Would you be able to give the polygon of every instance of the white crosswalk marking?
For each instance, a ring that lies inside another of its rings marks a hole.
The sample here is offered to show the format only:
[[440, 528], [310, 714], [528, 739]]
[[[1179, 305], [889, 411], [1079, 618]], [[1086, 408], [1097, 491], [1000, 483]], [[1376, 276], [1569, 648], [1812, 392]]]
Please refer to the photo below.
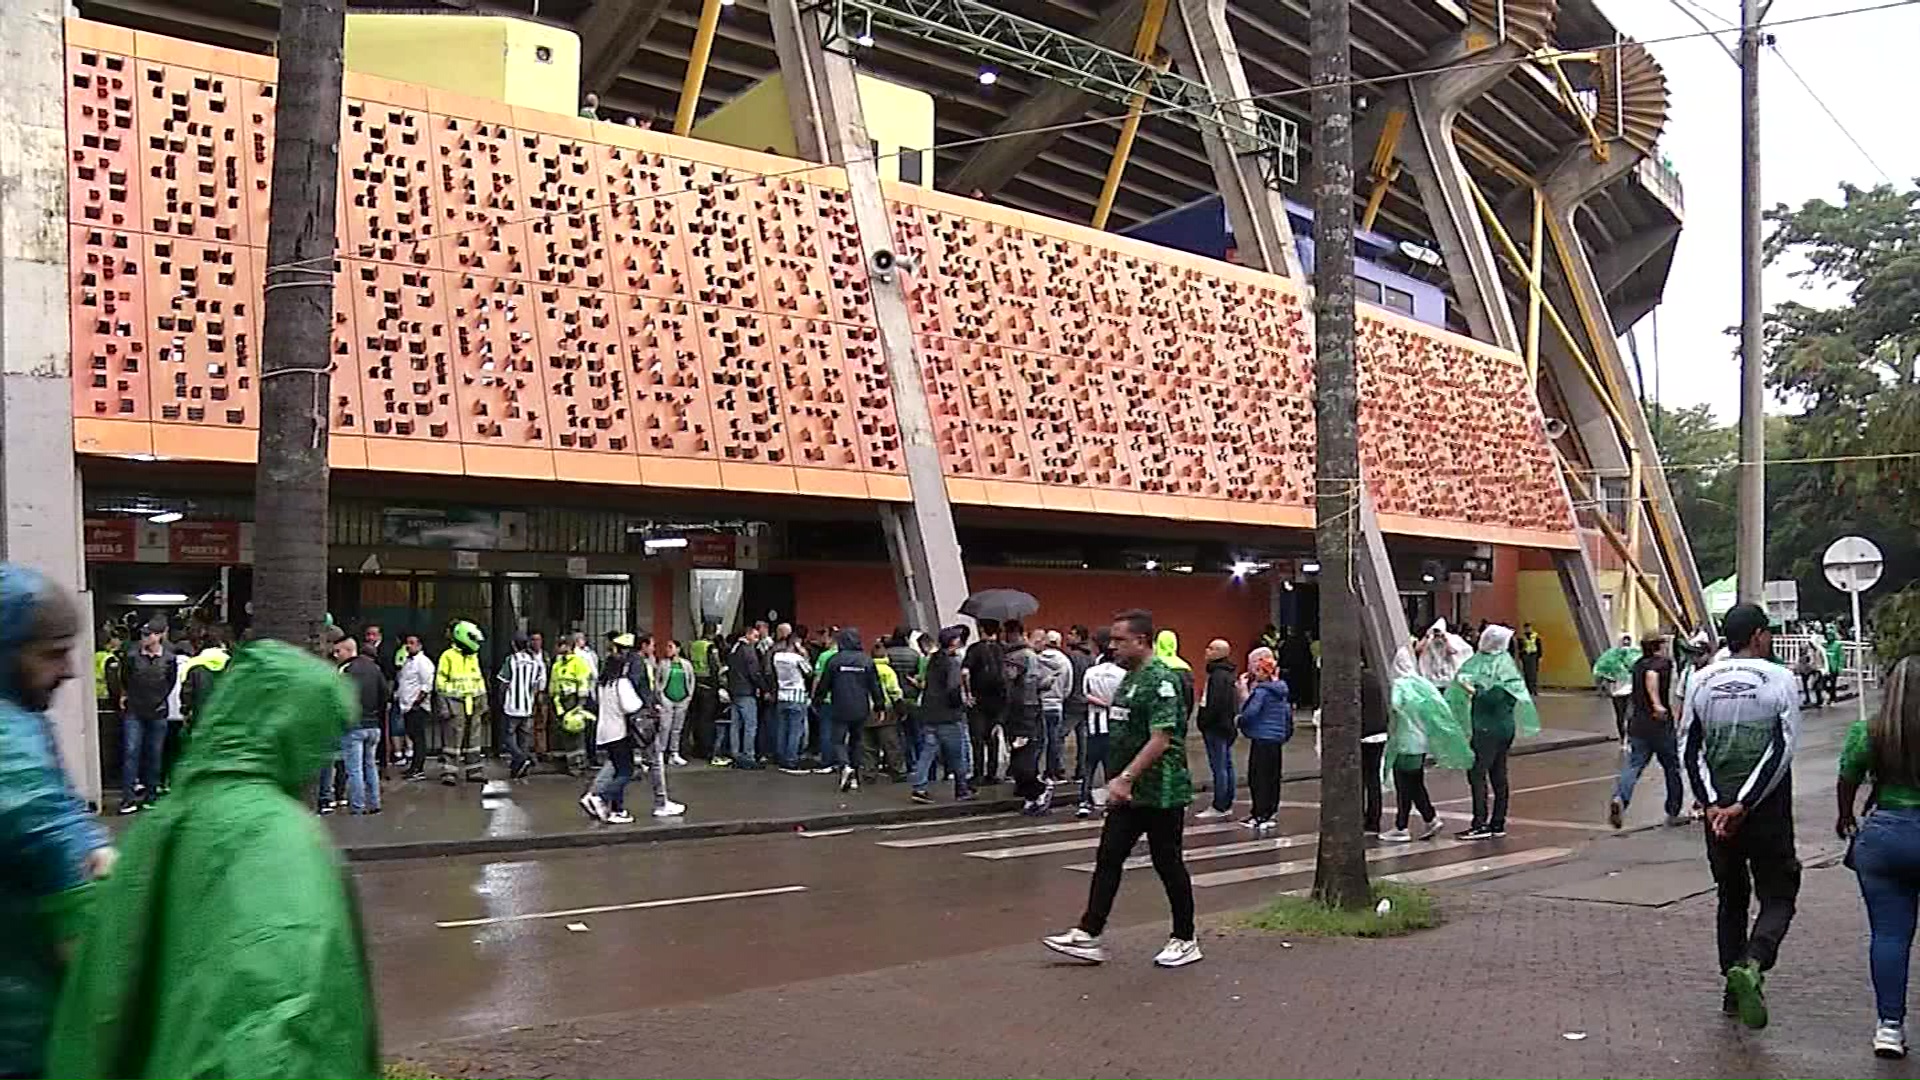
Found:
[[[1037, 856], [1097, 848], [1100, 841], [1098, 835], [1062, 841], [1017, 847], [965, 852], [966, 857], [994, 861]], [[1185, 836], [1206, 835], [1241, 830], [1242, 826], [1232, 821], [1214, 824], [1188, 827], [1185, 831]]]
[[[1315, 860], [1309, 858], [1291, 860], [1193, 875], [1192, 881], [1195, 888], [1209, 888], [1307, 872], [1314, 870]], [[1373, 862], [1412, 857], [1417, 855], [1457, 849], [1479, 842], [1452, 840], [1433, 841], [1418, 845], [1400, 845], [1368, 849], [1365, 854], [1366, 861]]]
[[[1271, 838], [1186, 849], [1182, 852], [1187, 863], [1311, 845], [1317, 842], [1318, 834], [1307, 834]], [[1150, 854], [1130, 857], [1123, 866], [1129, 870], [1149, 867], [1152, 863]], [[1067, 865], [1066, 869], [1091, 873], [1097, 867], [1094, 862]]]
[[876, 841], [878, 846], [901, 849], [956, 845], [1082, 830], [1098, 829], [1103, 822], [1096, 818], [1055, 824], [1039, 825], [897, 840]]
[[1428, 884], [1556, 859], [1572, 854], [1571, 848], [1546, 847], [1513, 852], [1484, 859], [1442, 865], [1388, 875], [1379, 880], [1407, 884]]

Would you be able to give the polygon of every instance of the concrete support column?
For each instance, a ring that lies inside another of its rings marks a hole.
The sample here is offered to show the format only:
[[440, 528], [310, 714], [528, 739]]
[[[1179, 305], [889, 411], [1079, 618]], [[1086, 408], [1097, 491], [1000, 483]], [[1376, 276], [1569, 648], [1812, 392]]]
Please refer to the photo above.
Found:
[[[1265, 182], [1257, 154], [1245, 153], [1225, 134], [1210, 131], [1202, 137], [1227, 212], [1240, 263], [1302, 281], [1303, 273], [1282, 195]], [[1229, 107], [1243, 112], [1250, 127], [1257, 118], [1257, 108], [1247, 100], [1253, 95], [1226, 18], [1226, 0], [1172, 0], [1173, 22], [1166, 40], [1177, 71], [1208, 86], [1215, 98], [1240, 103]]]
[[[872, 301], [901, 435], [910, 488], [911, 504], [881, 509], [907, 625], [931, 631], [956, 620], [968, 589], [904, 290], [897, 271], [870, 277]], [[891, 216], [881, 190], [876, 163], [870, 159], [869, 141], [851, 59], [822, 47], [822, 12], [803, 14], [797, 0], [771, 0], [769, 11], [793, 126], [801, 154], [811, 160], [844, 166], [866, 265], [874, 267], [876, 253], [896, 251]]]
[[1612, 400], [1629, 427], [1626, 435], [1641, 461], [1645, 493], [1650, 500], [1656, 540], [1668, 586], [1679, 606], [1704, 624], [1707, 610], [1699, 574], [1649, 427], [1634, 394], [1605, 303], [1605, 295], [1590, 256], [1576, 228], [1576, 218], [1586, 201], [1633, 169], [1643, 155], [1625, 141], [1614, 140], [1606, 161], [1597, 161], [1585, 145], [1572, 149], [1550, 170], [1540, 186], [1547, 204], [1547, 223], [1571, 299], [1590, 344], [1592, 360]]
[[[77, 595], [84, 587], [79, 483], [73, 440], [67, 225], [64, 40], [65, 0], [7, 0], [0, 17], [0, 167], [0, 553], [9, 561], [31, 566]], [[84, 627], [75, 651], [75, 679], [56, 696], [52, 717], [62, 758], [83, 795], [97, 801], [100, 791], [97, 727], [90, 685], [91, 634]], [[82, 596], [83, 623], [91, 624], [91, 604]]]

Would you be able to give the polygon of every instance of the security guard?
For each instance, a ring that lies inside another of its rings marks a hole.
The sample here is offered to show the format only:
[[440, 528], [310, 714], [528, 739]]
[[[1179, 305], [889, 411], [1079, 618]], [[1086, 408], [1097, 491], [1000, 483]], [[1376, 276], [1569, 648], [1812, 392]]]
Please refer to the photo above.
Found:
[[449, 786], [457, 784], [453, 754], [457, 736], [458, 756], [468, 782], [483, 782], [484, 774], [481, 760], [488, 710], [486, 687], [478, 652], [486, 637], [472, 621], [460, 620], [450, 630], [451, 645], [439, 656], [435, 675], [436, 717], [441, 726], [441, 782]]
[[571, 639], [563, 638], [549, 676], [549, 690], [553, 699], [557, 728], [552, 734], [552, 745], [559, 753], [563, 770], [570, 775], [584, 768], [585, 758], [582, 740], [587, 724], [594, 719], [590, 711], [585, 708], [587, 697], [593, 683], [593, 671], [586, 657], [574, 649]]

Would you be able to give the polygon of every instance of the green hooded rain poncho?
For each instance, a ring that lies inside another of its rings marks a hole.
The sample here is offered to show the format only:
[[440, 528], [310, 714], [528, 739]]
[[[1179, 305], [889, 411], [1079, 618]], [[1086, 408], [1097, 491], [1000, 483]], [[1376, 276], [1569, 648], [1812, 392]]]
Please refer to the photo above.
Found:
[[372, 1077], [380, 1074], [374, 1010], [357, 910], [346, 876], [326, 830], [299, 800], [303, 786], [333, 755], [356, 713], [347, 682], [326, 664], [283, 643], [261, 642], [242, 647], [196, 717], [194, 739], [177, 768], [170, 798], [132, 824], [114, 874], [100, 887], [88, 933], [75, 960], [55, 1021], [49, 1068], [58, 1077]]
[[1480, 635], [1478, 651], [1462, 665], [1446, 695], [1456, 720], [1469, 732], [1473, 731], [1476, 700], [1482, 698], [1490, 691], [1503, 690], [1514, 698], [1511, 720], [1516, 736], [1531, 737], [1540, 733], [1538, 713], [1518, 666], [1508, 651], [1513, 632], [1509, 627], [1490, 624]]
[[1420, 674], [1410, 648], [1402, 648], [1394, 657], [1390, 704], [1389, 739], [1382, 759], [1383, 779], [1389, 779], [1396, 760], [1402, 756], [1423, 758], [1429, 755], [1443, 768], [1464, 770], [1471, 767], [1474, 758], [1470, 740], [1470, 728], [1459, 723], [1444, 696], [1426, 677]]
[[85, 902], [94, 888], [86, 883], [85, 861], [108, 840], [70, 784], [54, 749], [51, 731], [39, 704], [27, 701], [18, 683], [18, 653], [40, 626], [39, 609], [49, 585], [39, 573], [14, 565], [0, 565], [0, 867], [0, 921], [8, 930], [0, 939], [0, 1075], [44, 1075], [47, 1037], [61, 975], [59, 949], [84, 930]]
[[1641, 650], [1627, 643], [1609, 649], [1601, 654], [1592, 666], [1592, 675], [1598, 684], [1621, 683], [1630, 679], [1632, 667], [1641, 655]]

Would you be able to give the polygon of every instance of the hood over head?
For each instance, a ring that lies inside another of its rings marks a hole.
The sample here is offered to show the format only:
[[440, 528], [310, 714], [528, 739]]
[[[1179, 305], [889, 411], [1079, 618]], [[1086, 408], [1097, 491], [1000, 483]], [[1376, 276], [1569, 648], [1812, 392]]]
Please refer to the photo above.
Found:
[[1169, 629], [1163, 629], [1157, 634], [1154, 644], [1155, 657], [1174, 670], [1186, 671], [1191, 670], [1190, 665], [1178, 655], [1178, 641], [1175, 632]]
[[1482, 653], [1506, 653], [1514, 632], [1510, 627], [1498, 624], [1490, 624], [1479, 634], [1478, 651]]
[[1392, 676], [1395, 680], [1417, 675], [1418, 671], [1413, 653], [1410, 648], [1403, 646], [1395, 652], [1391, 663]]
[[271, 640], [251, 643], [238, 650], [195, 718], [193, 739], [179, 769], [178, 786], [183, 787], [203, 777], [223, 776], [267, 779], [295, 798], [318, 769], [332, 760], [358, 712], [347, 682], [329, 665], [292, 646]]
[[[18, 657], [22, 647], [40, 633], [64, 629], [69, 634], [77, 632], [77, 616], [68, 600], [64, 610], [55, 610], [47, 605], [56, 595], [53, 584], [40, 572], [18, 564], [0, 563], [0, 699], [31, 708], [23, 699], [19, 681]], [[50, 615], [75, 625], [62, 627], [47, 627], [42, 624]]]
[[859, 629], [851, 626], [842, 628], [836, 638], [836, 645], [839, 650], [853, 652], [865, 652]]

